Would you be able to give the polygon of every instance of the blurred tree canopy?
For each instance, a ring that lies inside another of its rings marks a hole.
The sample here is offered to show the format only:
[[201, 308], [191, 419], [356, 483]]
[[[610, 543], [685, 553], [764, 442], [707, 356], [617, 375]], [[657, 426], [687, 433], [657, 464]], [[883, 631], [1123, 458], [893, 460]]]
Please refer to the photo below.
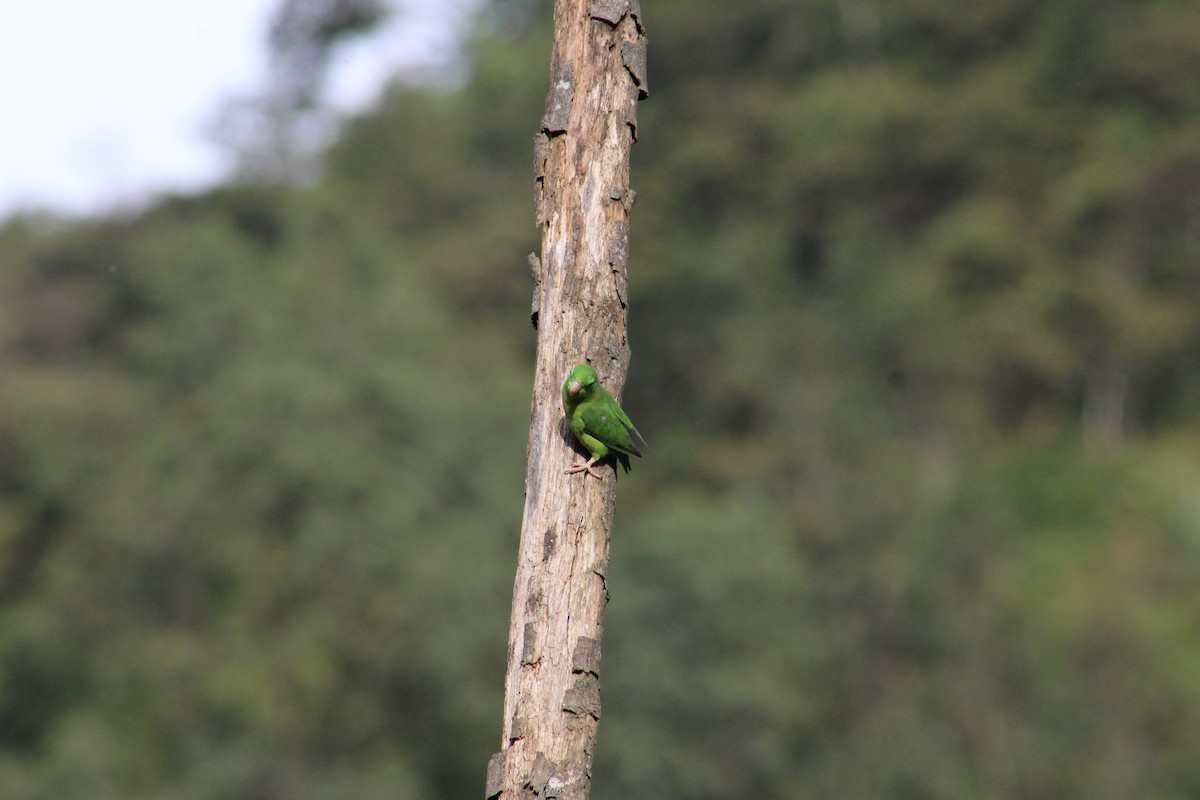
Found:
[[[625, 403], [654, 448], [622, 486], [614, 542], [595, 795], [600, 798], [1194, 798], [1200, 791], [1200, 90], [1200, 7], [1191, 2], [873, 0], [659, 0], [648, 5], [651, 100], [640, 108], [630, 280], [632, 365]], [[549, 2], [497, 0], [483, 8], [467, 46], [468, 80], [453, 89], [396, 84], [375, 110], [347, 122], [310, 185], [236, 183], [198, 196], [165, 198], [140, 215], [68, 222], [18, 216], [0, 227], [0, 784], [10, 800], [440, 798], [478, 795], [499, 731], [506, 625], [521, 503], [532, 345], [526, 253], [533, 249], [529, 146], [548, 80]]]

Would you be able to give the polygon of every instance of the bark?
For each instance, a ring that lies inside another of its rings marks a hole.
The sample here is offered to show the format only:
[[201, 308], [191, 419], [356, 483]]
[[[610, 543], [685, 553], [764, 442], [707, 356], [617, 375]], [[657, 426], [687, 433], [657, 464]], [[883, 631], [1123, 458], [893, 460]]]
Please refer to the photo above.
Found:
[[562, 383], [573, 364], [590, 362], [608, 389], [619, 397], [629, 362], [626, 319], [627, 220], [634, 194], [629, 188], [629, 153], [636, 136], [636, 103], [645, 96], [645, 38], [637, 0], [557, 0], [550, 89], [540, 130], [535, 138], [535, 219], [542, 233], [541, 258], [530, 258], [534, 281], [533, 320], [538, 337], [526, 479], [526, 497], [511, 617], [501, 749], [488, 764], [486, 797], [507, 800], [553, 797], [574, 800], [588, 797], [596, 732], [600, 716], [599, 665], [609, 543], [616, 488], [615, 467], [601, 482], [582, 474], [564, 474], [580, 455], [563, 420], [560, 397]]

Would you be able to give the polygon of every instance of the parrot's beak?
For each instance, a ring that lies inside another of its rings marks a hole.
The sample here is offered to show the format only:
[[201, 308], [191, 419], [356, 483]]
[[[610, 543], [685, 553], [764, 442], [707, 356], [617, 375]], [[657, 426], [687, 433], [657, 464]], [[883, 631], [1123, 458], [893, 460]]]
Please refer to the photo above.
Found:
[[581, 388], [581, 385], [579, 381], [571, 381], [568, 387], [568, 392], [571, 397], [577, 396]]

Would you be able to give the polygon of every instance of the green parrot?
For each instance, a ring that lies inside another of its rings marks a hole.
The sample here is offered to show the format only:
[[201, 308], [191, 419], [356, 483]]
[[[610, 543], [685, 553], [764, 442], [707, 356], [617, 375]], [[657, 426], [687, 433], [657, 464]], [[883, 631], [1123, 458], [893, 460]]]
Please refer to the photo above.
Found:
[[572, 369], [562, 388], [562, 405], [571, 430], [592, 456], [586, 463], [573, 465], [565, 474], [584, 472], [598, 479], [602, 479], [601, 475], [592, 470], [592, 465], [613, 453], [626, 471], [630, 470], [628, 456], [643, 456], [632, 441], [630, 433], [636, 434], [645, 446], [645, 441], [616, 400], [600, 384], [595, 371], [590, 365], [580, 364]]

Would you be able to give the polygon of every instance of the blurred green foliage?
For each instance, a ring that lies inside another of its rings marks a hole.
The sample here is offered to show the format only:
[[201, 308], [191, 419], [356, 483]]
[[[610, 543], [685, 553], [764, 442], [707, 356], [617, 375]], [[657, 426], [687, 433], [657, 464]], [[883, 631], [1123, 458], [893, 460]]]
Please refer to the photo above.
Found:
[[[651, 441], [649, 456], [621, 486], [611, 565], [596, 798], [1194, 798], [1200, 791], [1200, 129], [1200, 9], [1186, 0], [961, 3], [859, 0], [644, 3], [651, 40], [651, 100], [640, 108], [630, 280], [633, 363], [624, 403]], [[520, 516], [532, 351], [526, 254], [538, 247], [531, 221], [530, 146], [547, 79], [549, 3], [507, 0], [489, 5], [469, 48], [469, 80], [452, 90], [396, 85], [376, 109], [347, 123], [308, 187], [231, 185], [200, 196], [167, 198], [134, 217], [68, 222], [16, 217], [0, 228], [0, 784], [9, 800], [440, 798], [477, 796], [498, 738], [510, 592]]]

